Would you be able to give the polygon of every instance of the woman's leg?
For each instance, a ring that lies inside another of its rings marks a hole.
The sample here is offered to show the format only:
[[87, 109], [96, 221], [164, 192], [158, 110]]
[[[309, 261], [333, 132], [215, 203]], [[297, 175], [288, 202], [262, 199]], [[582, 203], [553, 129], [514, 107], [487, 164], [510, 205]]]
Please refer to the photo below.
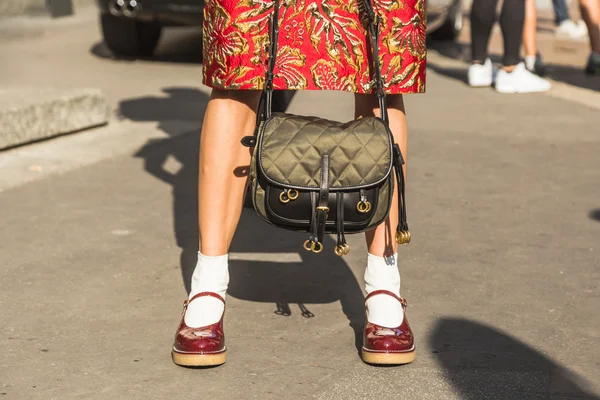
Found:
[[240, 143], [241, 138], [252, 134], [255, 127], [256, 109], [261, 92], [255, 91], [231, 91], [213, 90], [204, 119], [200, 144], [198, 189], [199, 193], [199, 209], [200, 253], [209, 256], [219, 256], [227, 253], [241, 214], [251, 154], [249, 150]]
[[488, 57], [488, 45], [492, 29], [496, 16], [496, 12], [497, 0], [473, 0], [470, 17], [471, 21], [471, 38], [472, 64], [469, 68], [468, 73], [468, 82], [471, 87], [488, 87], [492, 85], [493, 79], [493, 69], [492, 64]]
[[[233, 91], [213, 90], [206, 111], [203, 124], [200, 144], [198, 185], [199, 199], [198, 209], [200, 240], [198, 261], [192, 277], [190, 297], [202, 292], [214, 292], [224, 298], [229, 280], [227, 253], [242, 211], [248, 171], [251, 155], [249, 150], [240, 143], [242, 137], [253, 133], [255, 125], [255, 112], [260, 94], [258, 91]], [[201, 327], [218, 321], [223, 313], [223, 303], [212, 297], [202, 297], [190, 303], [185, 316], [186, 324], [191, 327]]]
[[553, 4], [553, 8], [555, 15], [555, 21], [557, 26], [558, 26], [565, 21], [570, 20], [570, 17], [568, 7], [567, 8], [566, 0], [552, 0]]
[[600, 0], [580, 0], [580, 5], [582, 17], [587, 26], [590, 40], [591, 51], [600, 54]]
[[[397, 245], [395, 238], [395, 233], [398, 222], [397, 192], [397, 188], [395, 188], [391, 209], [387, 220], [382, 224], [373, 230], [366, 233], [367, 244], [369, 253], [381, 257], [387, 257], [392, 256], [396, 253]], [[388, 107], [389, 125], [395, 141], [400, 146], [403, 156], [406, 162], [407, 156], [407, 124], [403, 99], [402, 95], [387, 95], [387, 101]], [[379, 116], [378, 98], [374, 95], [355, 95], [355, 116], [358, 118], [368, 116]]]
[[496, 15], [497, 0], [473, 0], [470, 17], [471, 21], [471, 35], [472, 59], [474, 63], [483, 64], [488, 57], [488, 45], [493, 25], [495, 21]]
[[537, 36], [537, 10], [535, 0], [525, 0], [525, 16], [523, 34], [523, 42], [525, 53], [525, 65], [528, 70], [541, 76], [545, 75], [545, 67], [540, 53], [538, 52], [536, 34]]
[[536, 7], [535, 0], [525, 0], [525, 16], [523, 34], [523, 43], [526, 57], [536, 56], [537, 52], [536, 34], [537, 26], [537, 11]]
[[[510, 71], [520, 62], [520, 52], [523, 35], [523, 30], [525, 19], [525, 0], [504, 0], [500, 17], [500, 24], [502, 31], [504, 46], [504, 53], [503, 64], [505, 70]], [[535, 39], [535, 31], [534, 36]]]
[[[368, 294], [376, 290], [387, 290], [400, 296], [400, 276], [398, 268], [397, 244], [395, 240], [395, 235], [398, 222], [398, 197], [397, 186], [395, 188], [389, 216], [384, 222], [374, 229], [365, 234], [368, 248], [368, 258], [365, 273], [365, 289]], [[392, 327], [398, 327], [402, 322], [404, 315], [402, 305], [392, 296], [374, 296], [367, 300], [368, 321], [381, 326]], [[404, 159], [407, 160], [407, 123], [402, 95], [387, 95], [389, 125], [395, 141], [400, 146]], [[379, 116], [379, 110], [377, 97], [373, 95], [355, 95], [355, 117]]]
[[[550, 82], [539, 77], [530, 71], [521, 63], [520, 50], [523, 39], [523, 30], [525, 18], [525, 0], [504, 0], [500, 17], [500, 24], [502, 31], [504, 43], [504, 49], [503, 68], [497, 73], [496, 78], [495, 87], [498, 92], [505, 93], [526, 93], [541, 92], [550, 90], [551, 86]], [[535, 7], [532, 1], [531, 6]]]

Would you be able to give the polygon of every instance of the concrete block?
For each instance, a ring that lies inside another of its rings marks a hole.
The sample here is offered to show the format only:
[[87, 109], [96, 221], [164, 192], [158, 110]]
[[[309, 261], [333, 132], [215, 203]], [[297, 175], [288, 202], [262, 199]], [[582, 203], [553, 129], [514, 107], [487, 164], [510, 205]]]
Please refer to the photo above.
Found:
[[0, 89], [0, 149], [11, 147], [89, 128], [106, 124], [109, 118], [109, 108], [107, 100], [101, 91], [97, 89], [67, 89], [45, 88], [16, 88], [14, 89]]
[[[0, 18], [7, 17], [25, 15], [45, 15], [52, 14], [49, 12], [52, 8], [54, 0], [0, 0]], [[74, 10], [78, 9], [80, 7], [85, 7], [94, 6], [95, 4], [94, 0], [69, 0]], [[60, 2], [64, 2], [64, 0], [59, 0]]]

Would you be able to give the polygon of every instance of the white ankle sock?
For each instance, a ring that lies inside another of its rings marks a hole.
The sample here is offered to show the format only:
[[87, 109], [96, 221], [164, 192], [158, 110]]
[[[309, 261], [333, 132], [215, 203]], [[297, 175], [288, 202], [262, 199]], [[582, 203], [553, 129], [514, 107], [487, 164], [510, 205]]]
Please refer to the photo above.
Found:
[[526, 68], [530, 71], [534, 71], [535, 67], [536, 57], [536, 55], [527, 55], [524, 60]]
[[[213, 292], [218, 294], [225, 300], [229, 280], [228, 261], [228, 255], [216, 256], [206, 256], [198, 252], [198, 260], [191, 281], [191, 288], [189, 299], [201, 292]], [[219, 300], [213, 297], [205, 296], [196, 299], [189, 304], [184, 319], [187, 326], [195, 328], [202, 327], [213, 324], [219, 321], [224, 311], [224, 304]]]
[[[365, 289], [368, 294], [377, 290], [386, 290], [400, 296], [400, 275], [397, 264], [397, 253], [393, 256], [384, 258], [368, 254], [367, 266], [364, 277], [365, 283]], [[385, 294], [381, 294], [369, 298], [366, 303], [367, 311], [367, 320], [371, 323], [384, 327], [393, 328], [400, 326], [404, 317], [404, 311], [400, 302], [393, 297]]]

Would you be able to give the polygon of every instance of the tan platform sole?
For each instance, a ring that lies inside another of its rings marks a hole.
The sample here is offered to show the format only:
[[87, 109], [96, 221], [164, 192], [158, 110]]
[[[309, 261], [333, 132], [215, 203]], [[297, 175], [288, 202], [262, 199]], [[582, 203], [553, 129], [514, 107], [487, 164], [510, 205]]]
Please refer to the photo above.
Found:
[[212, 354], [191, 354], [179, 353], [172, 350], [172, 357], [175, 364], [182, 366], [198, 367], [207, 366], [217, 366], [226, 363], [226, 350], [220, 353]]
[[416, 355], [416, 351], [414, 350], [410, 352], [396, 353], [374, 352], [369, 352], [363, 348], [361, 352], [362, 360], [366, 363], [370, 364], [385, 365], [398, 365], [411, 363], [415, 359]]

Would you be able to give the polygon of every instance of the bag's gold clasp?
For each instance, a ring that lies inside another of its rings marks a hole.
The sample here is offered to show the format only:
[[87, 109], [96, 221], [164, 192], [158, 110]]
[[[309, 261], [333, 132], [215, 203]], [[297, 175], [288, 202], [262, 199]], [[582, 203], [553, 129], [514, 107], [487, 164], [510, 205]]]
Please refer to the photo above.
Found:
[[299, 195], [298, 191], [294, 189], [287, 189], [289, 190], [282, 191], [279, 196], [279, 199], [282, 204], [286, 204], [297, 199], [298, 199]]
[[345, 255], [349, 254], [350, 250], [350, 246], [346, 244], [344, 244], [336, 246], [334, 250], [335, 254], [341, 257], [345, 256]]
[[362, 214], [365, 214], [371, 211], [372, 207], [371, 203], [369, 201], [361, 200], [361, 201], [357, 203], [357, 211]]
[[411, 239], [411, 235], [409, 231], [407, 230], [404, 230], [396, 232], [395, 239], [398, 244], [406, 244], [410, 243]]
[[310, 240], [306, 240], [303, 246], [305, 250], [315, 252], [313, 253], [318, 253], [322, 252], [323, 248], [323, 245], [319, 242], [312, 241]]

